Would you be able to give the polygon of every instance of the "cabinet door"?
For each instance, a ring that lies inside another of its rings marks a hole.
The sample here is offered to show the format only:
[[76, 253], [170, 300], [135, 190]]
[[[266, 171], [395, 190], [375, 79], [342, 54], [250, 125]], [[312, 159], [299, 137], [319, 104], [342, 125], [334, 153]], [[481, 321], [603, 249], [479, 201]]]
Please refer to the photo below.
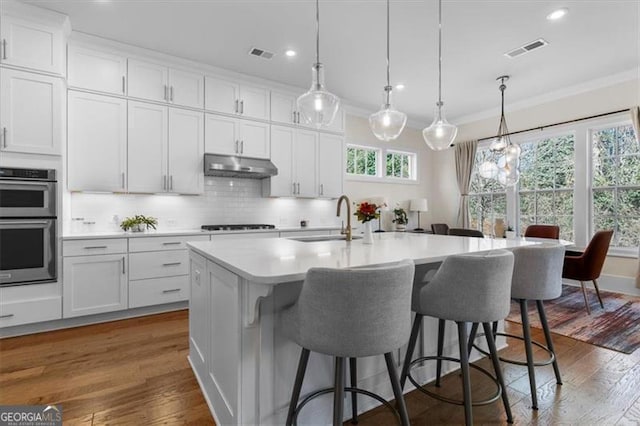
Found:
[[240, 144], [240, 154], [243, 156], [255, 158], [269, 158], [270, 151], [269, 146], [269, 124], [260, 122], [256, 122], [244, 120], [238, 120]]
[[10, 15], [2, 15], [2, 24], [0, 28], [0, 35], [3, 47], [0, 61], [7, 64], [62, 75], [64, 70], [64, 46], [62, 30], [51, 26], [25, 20]]
[[251, 86], [242, 85], [240, 88], [240, 114], [244, 117], [268, 120], [270, 116], [269, 109], [269, 90], [264, 88]]
[[154, 193], [161, 192], [167, 190], [167, 152], [168, 134], [167, 107], [159, 105], [139, 102], [128, 101], [128, 160], [127, 164], [128, 176], [128, 192]]
[[170, 102], [176, 105], [198, 108], [204, 108], [204, 76], [196, 73], [173, 69], [169, 69], [169, 90]]
[[205, 119], [205, 152], [208, 153], [228, 155], [239, 155], [239, 140], [237, 120], [233, 118], [210, 114], [206, 114]]
[[210, 77], [205, 77], [205, 109], [216, 112], [231, 114], [239, 113], [239, 85], [233, 82], [221, 79]]
[[66, 318], [128, 309], [127, 255], [121, 255], [107, 255], [72, 257], [63, 258], [63, 317]]
[[295, 124], [296, 120], [294, 116], [296, 109], [296, 100], [295, 96], [290, 95], [278, 92], [273, 92], [272, 90], [270, 105], [271, 121], [288, 124]]
[[77, 190], [120, 192], [126, 191], [127, 106], [126, 100], [107, 96], [79, 92], [68, 91], [68, 148], [67, 157], [68, 189], [72, 191]]
[[204, 187], [203, 163], [204, 147], [204, 114], [200, 112], [178, 109], [169, 107], [169, 146], [168, 155], [169, 191], [184, 194], [202, 194]]
[[0, 73], [0, 90], [3, 94], [0, 98], [0, 138], [2, 142], [0, 146], [1, 151], [59, 155], [63, 135], [62, 112], [64, 110], [62, 81], [58, 78], [7, 69], [2, 69]]
[[318, 132], [303, 130], [297, 130], [294, 148], [294, 159], [293, 163], [294, 173], [294, 182], [296, 182], [297, 188], [296, 195], [302, 197], [316, 197], [318, 193], [317, 178], [317, 152]]
[[190, 257], [190, 293], [191, 295], [189, 303], [190, 355], [191, 360], [197, 369], [204, 367], [209, 357], [209, 332], [210, 326], [209, 319], [209, 287], [208, 276], [206, 270], [206, 261], [203, 257], [191, 252]]
[[132, 59], [128, 59], [128, 96], [157, 101], [167, 101], [169, 96], [168, 77], [168, 69], [161, 65]]
[[69, 46], [68, 51], [68, 80], [69, 86], [102, 92], [122, 95], [126, 95], [126, 80], [127, 66], [126, 57], [96, 50], [92, 48], [87, 48], [75, 46]]
[[293, 128], [275, 125], [271, 127], [271, 160], [278, 169], [278, 174], [269, 178], [270, 180], [270, 193], [264, 195], [273, 196], [289, 196], [293, 195], [293, 172], [292, 168], [293, 162], [293, 153], [296, 130]]
[[343, 176], [344, 172], [343, 161], [343, 141], [341, 136], [320, 133], [318, 145], [318, 170], [319, 196], [326, 198], [338, 198], [343, 192]]

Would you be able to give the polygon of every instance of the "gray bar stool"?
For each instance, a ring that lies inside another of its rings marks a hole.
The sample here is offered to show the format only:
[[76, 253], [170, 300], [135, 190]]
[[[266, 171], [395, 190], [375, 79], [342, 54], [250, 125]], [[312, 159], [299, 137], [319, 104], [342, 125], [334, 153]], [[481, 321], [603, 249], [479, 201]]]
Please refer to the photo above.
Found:
[[[333, 425], [343, 425], [343, 399], [345, 391], [352, 393], [352, 422], [357, 422], [357, 394], [364, 394], [377, 400], [398, 413], [401, 425], [410, 424], [392, 353], [407, 343], [411, 322], [411, 296], [415, 266], [411, 260], [405, 260], [394, 265], [377, 268], [345, 269], [311, 268], [308, 272], [298, 299], [295, 304], [283, 311], [282, 320], [285, 334], [302, 348], [287, 418], [286, 425], [295, 424], [299, 411], [312, 399], [320, 395], [334, 392]], [[398, 412], [383, 398], [371, 392], [357, 388], [356, 358], [384, 354]], [[318, 352], [335, 357], [334, 387], [320, 390], [309, 395], [298, 405], [302, 385], [305, 374], [310, 351]], [[344, 387], [345, 358], [350, 358], [351, 387]]]
[[[486, 405], [502, 398], [509, 423], [513, 422], [511, 411], [499, 362], [495, 343], [491, 329], [491, 323], [506, 318], [510, 309], [510, 291], [513, 266], [513, 254], [504, 250], [497, 250], [488, 253], [468, 255], [459, 255], [447, 257], [433, 279], [414, 290], [412, 308], [416, 313], [401, 376], [401, 384], [403, 388], [407, 378], [422, 392], [445, 402], [464, 405], [466, 425], [473, 425], [472, 405]], [[428, 390], [415, 381], [411, 374], [411, 367], [428, 360], [436, 360], [438, 364], [436, 384], [438, 387], [442, 360], [460, 362], [463, 382], [463, 402], [444, 397]], [[467, 325], [483, 323], [484, 330], [496, 377], [483, 368], [469, 363]], [[430, 356], [412, 359], [422, 320], [424, 315], [439, 318], [438, 349], [437, 356]], [[473, 402], [471, 396], [470, 367], [490, 377], [497, 384], [497, 391], [494, 396], [484, 401]], [[446, 319], [457, 322], [460, 359], [443, 356], [444, 325]]]
[[[565, 250], [563, 246], [558, 244], [549, 245], [513, 248], [514, 260], [514, 268], [511, 292], [511, 297], [519, 302], [522, 320], [523, 336], [504, 333], [497, 333], [497, 322], [493, 327], [493, 334], [523, 340], [525, 345], [526, 362], [500, 357], [502, 361], [513, 364], [527, 366], [532, 400], [532, 409], [537, 410], [537, 390], [534, 367], [552, 364], [558, 385], [563, 385], [544, 308], [543, 301], [559, 298], [562, 292], [562, 274]], [[528, 304], [530, 300], [535, 301], [546, 341], [546, 346], [531, 339], [528, 311]], [[533, 351], [532, 344], [549, 353], [549, 359], [536, 363], [533, 358]], [[475, 337], [475, 329], [471, 331], [471, 342]], [[479, 347], [473, 346], [480, 351], [484, 353]]]

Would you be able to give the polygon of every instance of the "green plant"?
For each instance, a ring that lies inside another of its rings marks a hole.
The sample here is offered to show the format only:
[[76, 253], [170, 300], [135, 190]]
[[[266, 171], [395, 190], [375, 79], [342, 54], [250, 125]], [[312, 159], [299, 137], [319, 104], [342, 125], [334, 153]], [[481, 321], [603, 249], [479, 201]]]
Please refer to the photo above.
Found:
[[148, 217], [143, 215], [134, 215], [136, 216], [126, 218], [121, 222], [120, 227], [125, 231], [135, 228], [139, 228], [143, 224], [147, 229], [151, 228], [156, 229], [157, 219], [152, 217]]
[[395, 223], [399, 225], [405, 225], [408, 223], [408, 219], [407, 214], [403, 208], [398, 207], [393, 210], [394, 216], [393, 223]]

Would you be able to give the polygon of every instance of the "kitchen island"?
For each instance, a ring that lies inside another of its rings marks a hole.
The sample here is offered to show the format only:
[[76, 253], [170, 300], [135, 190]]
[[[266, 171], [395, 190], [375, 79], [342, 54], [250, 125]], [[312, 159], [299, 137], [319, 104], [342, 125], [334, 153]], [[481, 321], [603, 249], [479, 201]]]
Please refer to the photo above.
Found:
[[[476, 238], [389, 232], [374, 234], [374, 245], [364, 245], [361, 239], [350, 242], [318, 238], [294, 238], [242, 239], [220, 242], [189, 242], [191, 285], [190, 316], [190, 362], [216, 421], [220, 425], [281, 425], [285, 423], [287, 409], [295, 375], [300, 348], [281, 333], [280, 311], [295, 301], [307, 272], [312, 267], [348, 268], [385, 265], [409, 258], [415, 262], [417, 276], [423, 275], [450, 255], [504, 249], [541, 243], [533, 240]], [[359, 360], [357, 385], [389, 399], [393, 396], [382, 356]], [[333, 363], [330, 357], [312, 352], [300, 399], [314, 390], [333, 385]], [[300, 414], [298, 424], [331, 424], [332, 395], [325, 395], [308, 404]], [[424, 322], [424, 353], [435, 353], [437, 320]], [[424, 366], [414, 376], [425, 382], [435, 377], [435, 366]], [[445, 352], [456, 356], [457, 340], [453, 332], [445, 337]], [[376, 405], [376, 401], [360, 398], [359, 409], [364, 412]], [[402, 348], [395, 359], [403, 360], [405, 352]], [[351, 413], [347, 402], [344, 413]], [[413, 389], [407, 385], [405, 392]]]

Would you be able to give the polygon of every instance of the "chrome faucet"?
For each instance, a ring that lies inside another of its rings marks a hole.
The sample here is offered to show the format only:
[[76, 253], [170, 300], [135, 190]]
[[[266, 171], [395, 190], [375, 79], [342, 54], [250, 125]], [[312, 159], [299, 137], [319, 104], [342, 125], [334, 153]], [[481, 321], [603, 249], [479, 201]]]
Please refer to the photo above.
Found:
[[342, 201], [345, 201], [347, 206], [347, 224], [346, 228], [343, 227], [341, 234], [346, 235], [346, 241], [352, 241], [351, 215], [351, 203], [349, 199], [346, 195], [342, 195], [337, 202], [337, 216], [340, 217], [341, 207]]

